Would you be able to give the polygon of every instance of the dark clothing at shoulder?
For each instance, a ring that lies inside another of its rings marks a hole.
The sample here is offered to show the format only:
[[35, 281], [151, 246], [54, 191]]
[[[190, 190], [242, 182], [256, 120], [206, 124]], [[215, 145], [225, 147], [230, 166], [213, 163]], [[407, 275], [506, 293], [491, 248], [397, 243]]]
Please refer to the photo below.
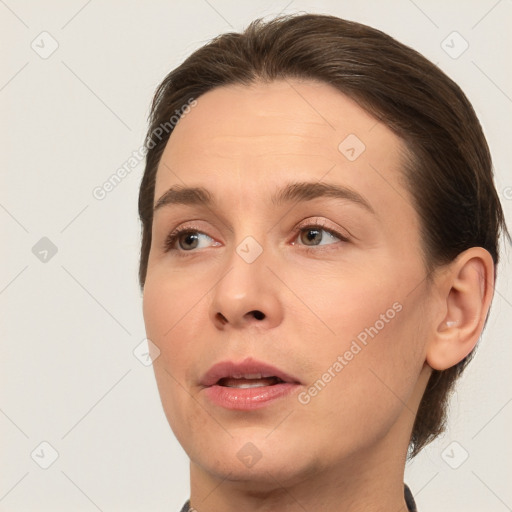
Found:
[[409, 487], [405, 484], [404, 485], [404, 493], [405, 499], [407, 506], [409, 512], [417, 512], [417, 509], [415, 501], [411, 491], [410, 491]]
[[[405, 499], [408, 509], [409, 512], [417, 512], [417, 508], [412, 494], [408, 486], [404, 484], [404, 495]], [[190, 506], [190, 502], [188, 499], [187, 501], [183, 507], [180, 512], [191, 512]]]

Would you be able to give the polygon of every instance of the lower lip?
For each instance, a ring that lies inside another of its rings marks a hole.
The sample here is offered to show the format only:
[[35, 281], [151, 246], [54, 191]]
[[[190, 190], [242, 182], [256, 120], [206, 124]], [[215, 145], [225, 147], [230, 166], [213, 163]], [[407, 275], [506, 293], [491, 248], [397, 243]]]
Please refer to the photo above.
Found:
[[275, 385], [247, 388], [239, 388], [214, 385], [208, 387], [203, 390], [207, 398], [217, 405], [228, 409], [241, 410], [250, 410], [262, 408], [281, 398], [289, 395], [294, 391], [298, 389], [299, 385], [292, 383], [280, 383]]

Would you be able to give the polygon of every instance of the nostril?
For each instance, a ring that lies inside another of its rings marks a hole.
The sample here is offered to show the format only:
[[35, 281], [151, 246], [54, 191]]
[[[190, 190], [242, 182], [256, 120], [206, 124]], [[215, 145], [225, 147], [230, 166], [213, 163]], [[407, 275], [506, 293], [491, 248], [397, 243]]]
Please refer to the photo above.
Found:
[[256, 310], [252, 312], [255, 318], [259, 320], [261, 320], [266, 316], [261, 312]]
[[221, 324], [226, 324], [228, 322], [226, 318], [223, 314], [219, 312], [216, 316], [220, 320]]

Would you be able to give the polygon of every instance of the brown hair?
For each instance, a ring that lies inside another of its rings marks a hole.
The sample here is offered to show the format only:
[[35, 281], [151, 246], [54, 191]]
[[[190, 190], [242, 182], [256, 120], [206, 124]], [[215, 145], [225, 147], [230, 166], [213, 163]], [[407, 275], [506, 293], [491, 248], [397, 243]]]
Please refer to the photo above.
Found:
[[[142, 239], [138, 282], [144, 287], [151, 241], [152, 213], [157, 167], [173, 126], [163, 136], [161, 127], [169, 125], [169, 119], [193, 99], [218, 86], [289, 78], [308, 79], [325, 82], [351, 98], [405, 141], [410, 156], [402, 172], [421, 221], [423, 252], [428, 282], [435, 269], [454, 260], [461, 252], [472, 247], [483, 247], [492, 255], [496, 268], [499, 260], [498, 247], [501, 229], [510, 238], [494, 183], [490, 153], [476, 114], [462, 90], [437, 67], [417, 52], [376, 29], [328, 15], [304, 14], [282, 16], [266, 22], [260, 19], [253, 21], [243, 33], [228, 33], [218, 36], [192, 54], [178, 67], [168, 74], [158, 88], [153, 99], [146, 142], [146, 165], [139, 192], [139, 213], [142, 224]], [[469, 361], [471, 355], [455, 366], [444, 371], [433, 371], [420, 405], [411, 436], [410, 453], [411, 458], [444, 430], [448, 397], [454, 383]]]

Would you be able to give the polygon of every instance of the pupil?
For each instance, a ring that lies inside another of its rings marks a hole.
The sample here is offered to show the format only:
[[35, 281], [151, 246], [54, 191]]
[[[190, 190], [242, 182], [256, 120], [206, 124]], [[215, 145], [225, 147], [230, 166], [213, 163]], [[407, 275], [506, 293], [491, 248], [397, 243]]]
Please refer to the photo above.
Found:
[[[314, 241], [314, 239], [320, 232], [320, 230], [316, 229], [309, 229], [306, 231], [307, 235], [307, 239], [310, 241]], [[310, 237], [310, 233], [314, 233], [314, 235]], [[320, 238], [318, 241], [322, 240], [321, 239], [321, 236]]]
[[[185, 235], [185, 243], [187, 244], [190, 240], [191, 238], [194, 239], [191, 243], [193, 243], [194, 240], [197, 241], [198, 237], [199, 236], [189, 233]], [[195, 248], [194, 246], [193, 248]]]

